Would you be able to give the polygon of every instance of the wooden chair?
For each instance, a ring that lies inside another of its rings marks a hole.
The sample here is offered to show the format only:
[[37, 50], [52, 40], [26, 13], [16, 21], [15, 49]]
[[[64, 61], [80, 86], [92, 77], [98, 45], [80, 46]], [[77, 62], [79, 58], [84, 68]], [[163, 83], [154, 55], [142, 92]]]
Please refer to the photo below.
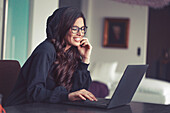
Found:
[[2, 104], [3, 104], [8, 96], [12, 90], [14, 86], [16, 81], [21, 67], [20, 66], [19, 62], [15, 60], [0, 60], [0, 94], [4, 95], [3, 96], [3, 99]]

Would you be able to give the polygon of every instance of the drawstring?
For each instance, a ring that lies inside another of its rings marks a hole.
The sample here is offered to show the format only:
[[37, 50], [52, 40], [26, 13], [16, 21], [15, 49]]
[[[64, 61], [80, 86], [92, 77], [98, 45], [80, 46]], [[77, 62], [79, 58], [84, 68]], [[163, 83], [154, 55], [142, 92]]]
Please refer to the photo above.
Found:
[[3, 108], [1, 104], [0, 105], [0, 113], [6, 113], [5, 109]]

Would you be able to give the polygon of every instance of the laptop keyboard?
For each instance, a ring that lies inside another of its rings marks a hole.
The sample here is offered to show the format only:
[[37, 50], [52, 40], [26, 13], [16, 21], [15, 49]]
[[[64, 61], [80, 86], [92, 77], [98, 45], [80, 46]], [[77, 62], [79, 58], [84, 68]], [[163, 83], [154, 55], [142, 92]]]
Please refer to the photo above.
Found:
[[94, 101], [86, 100], [83, 102], [90, 104], [103, 105], [107, 105], [109, 103], [110, 99], [98, 98], [98, 101]]
[[98, 98], [97, 97], [98, 101], [94, 101], [86, 100], [85, 101], [81, 100], [82, 101], [78, 100], [80, 101], [66, 101], [62, 103], [74, 105], [78, 105], [91, 106], [107, 106], [109, 104], [110, 100], [111, 99]]

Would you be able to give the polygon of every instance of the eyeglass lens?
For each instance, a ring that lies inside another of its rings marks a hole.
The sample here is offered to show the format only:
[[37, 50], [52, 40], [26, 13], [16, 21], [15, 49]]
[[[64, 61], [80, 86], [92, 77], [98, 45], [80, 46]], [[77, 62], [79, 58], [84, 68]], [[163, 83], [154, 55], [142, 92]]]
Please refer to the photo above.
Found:
[[80, 28], [78, 26], [74, 26], [70, 29], [73, 31], [71, 32], [75, 34], [79, 32], [80, 29], [82, 33], [85, 34], [87, 30], [87, 28], [88, 27], [84, 26]]

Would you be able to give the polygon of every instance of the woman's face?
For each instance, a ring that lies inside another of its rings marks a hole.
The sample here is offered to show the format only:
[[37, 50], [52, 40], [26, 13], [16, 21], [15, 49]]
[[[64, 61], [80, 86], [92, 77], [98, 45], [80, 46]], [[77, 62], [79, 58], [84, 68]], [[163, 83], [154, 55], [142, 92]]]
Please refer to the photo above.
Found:
[[72, 46], [80, 46], [80, 42], [84, 36], [84, 35], [83, 31], [87, 28], [83, 28], [86, 26], [84, 26], [84, 22], [82, 17], [80, 17], [76, 19], [75, 23], [74, 23], [72, 28], [70, 28], [70, 29], [66, 35], [65, 38], [67, 45], [66, 46], [66, 50], [70, 48]]

